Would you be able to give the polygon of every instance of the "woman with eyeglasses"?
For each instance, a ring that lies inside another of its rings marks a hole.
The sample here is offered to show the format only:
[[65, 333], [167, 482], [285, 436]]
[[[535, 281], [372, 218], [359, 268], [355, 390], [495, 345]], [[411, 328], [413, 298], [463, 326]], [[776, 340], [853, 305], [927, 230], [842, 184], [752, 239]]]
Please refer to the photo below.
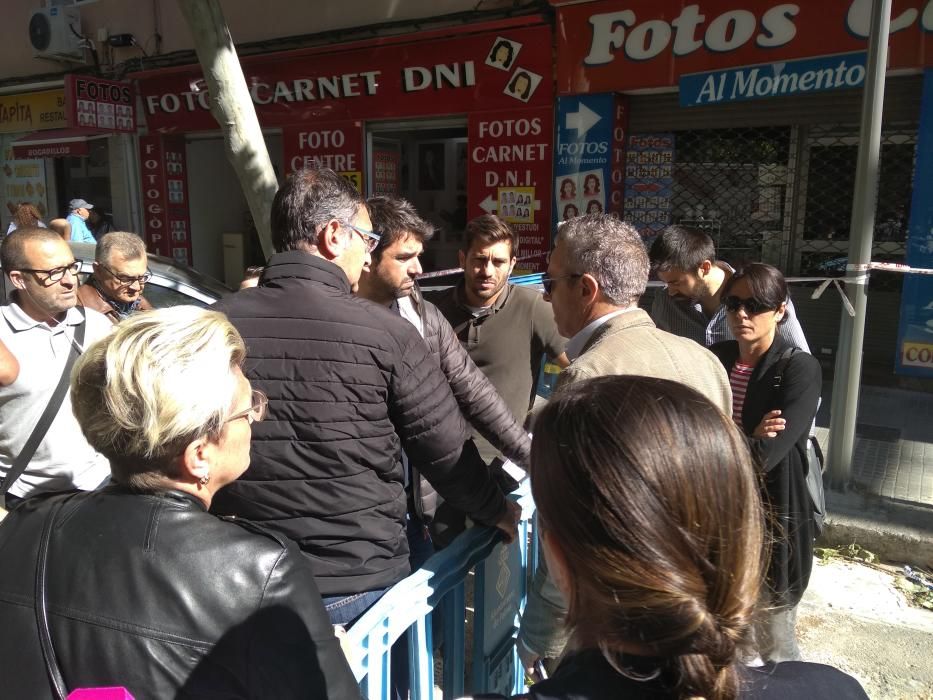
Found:
[[796, 608], [808, 584], [812, 566], [814, 537], [813, 510], [806, 482], [808, 466], [807, 443], [820, 398], [822, 378], [820, 363], [810, 354], [792, 347], [777, 334], [778, 325], [784, 322], [789, 289], [781, 272], [768, 264], [754, 263], [733, 274], [724, 285], [721, 295], [734, 340], [717, 343], [711, 347], [729, 373], [733, 397], [733, 419], [745, 435], [759, 463], [763, 486], [762, 497], [770, 513], [771, 552], [761, 612], [754, 628], [758, 653], [766, 662], [801, 659], [795, 632]]
[[241, 371], [246, 349], [234, 326], [219, 312], [182, 306], [136, 315], [117, 325], [111, 335], [88, 348], [75, 365], [71, 379], [72, 407], [85, 437], [111, 463], [112, 484], [98, 491], [26, 499], [0, 526], [0, 560], [16, 565], [0, 566], [0, 643], [4, 697], [62, 698], [71, 690], [84, 687], [125, 686], [136, 699], [185, 697], [268, 698], [359, 698], [359, 691], [326, 615], [310, 564], [290, 541], [247, 522], [213, 516], [207, 512], [217, 491], [238, 478], [249, 466], [251, 430], [266, 412], [266, 396], [252, 389]]

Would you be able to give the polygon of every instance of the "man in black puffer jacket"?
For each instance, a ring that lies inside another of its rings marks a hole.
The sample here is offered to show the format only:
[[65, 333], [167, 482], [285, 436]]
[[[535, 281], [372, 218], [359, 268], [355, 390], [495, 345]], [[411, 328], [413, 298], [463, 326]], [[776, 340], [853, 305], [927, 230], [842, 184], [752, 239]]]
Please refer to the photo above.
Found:
[[[361, 274], [358, 295], [387, 308], [411, 322], [418, 330], [447, 379], [465, 418], [479, 433], [503, 455], [526, 469], [531, 445], [528, 434], [516, 420], [494, 386], [472, 361], [451, 327], [435, 305], [423, 299], [416, 281], [422, 270], [419, 260], [425, 242], [433, 236], [433, 227], [418, 215], [413, 206], [404, 199], [376, 196], [367, 201], [371, 221], [382, 237], [372, 253], [372, 264]], [[409, 484], [410, 508], [409, 542], [412, 549], [412, 567], [421, 564], [424, 557], [417, 557], [417, 538], [424, 539], [423, 526], [432, 524], [438, 505], [438, 495], [425, 478], [412, 478]], [[444, 530], [431, 529], [444, 543], [463, 529], [462, 516], [446, 511], [446, 517], [434, 525]], [[499, 471], [500, 483], [511, 479]], [[418, 475], [418, 463], [413, 463], [413, 474]]]
[[271, 224], [275, 253], [269, 260], [258, 287], [238, 292], [217, 305], [231, 320], [247, 343], [246, 376], [270, 398], [268, 418], [253, 431], [250, 469], [215, 500], [214, 510], [255, 520], [290, 537], [311, 558], [327, 611], [335, 624], [350, 624], [388, 588], [409, 573], [405, 526], [406, 502], [400, 453], [402, 446], [444, 498], [480, 522], [498, 527], [513, 538], [519, 509], [507, 500], [474, 446], [446, 380], [412, 324], [352, 294], [377, 242], [364, 200], [352, 186], [330, 169], [295, 172], [278, 191], [272, 207]]

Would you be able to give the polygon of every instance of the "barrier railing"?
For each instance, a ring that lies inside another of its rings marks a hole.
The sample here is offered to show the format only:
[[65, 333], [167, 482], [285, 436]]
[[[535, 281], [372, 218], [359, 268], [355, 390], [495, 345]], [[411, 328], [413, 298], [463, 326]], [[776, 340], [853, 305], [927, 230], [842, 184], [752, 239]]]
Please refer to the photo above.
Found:
[[[456, 698], [466, 693], [498, 692], [507, 696], [523, 691], [524, 676], [514, 645], [519, 613], [524, 607], [529, 568], [533, 573], [536, 562], [537, 544], [533, 526], [534, 507], [527, 478], [511, 496], [523, 507], [518, 536], [511, 545], [503, 544], [499, 530], [476, 526], [459, 535], [450, 546], [430, 558], [423, 567], [393, 587], [347, 631], [350, 665], [367, 699], [386, 700], [390, 697], [390, 648], [409, 629], [408, 648], [412, 700], [432, 700], [434, 696], [434, 675], [435, 655], [432, 634], [432, 617], [437, 614], [442, 618], [443, 646], [440, 652], [443, 659], [442, 690], [444, 699]], [[474, 617], [471, 649], [472, 673], [466, 678], [466, 578], [474, 568]]]

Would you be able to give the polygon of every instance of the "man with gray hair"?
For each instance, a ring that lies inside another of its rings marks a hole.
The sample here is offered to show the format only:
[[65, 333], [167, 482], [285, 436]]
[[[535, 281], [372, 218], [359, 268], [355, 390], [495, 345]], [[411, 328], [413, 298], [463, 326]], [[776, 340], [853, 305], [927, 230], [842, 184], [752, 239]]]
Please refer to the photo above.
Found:
[[349, 625], [410, 571], [405, 533], [406, 499], [401, 447], [443, 497], [481, 523], [498, 526], [512, 539], [520, 510], [506, 498], [473, 444], [446, 379], [413, 325], [382, 306], [352, 295], [381, 235], [374, 232], [365, 200], [345, 179], [330, 169], [296, 171], [278, 190], [271, 210], [271, 231], [276, 253], [269, 258], [258, 287], [239, 291], [217, 304], [244, 337], [248, 350], [244, 373], [269, 399], [269, 417], [252, 432], [251, 465], [244, 475], [216, 496], [215, 511], [258, 521], [295, 541], [312, 563], [332, 623]]
[[93, 272], [78, 290], [78, 304], [102, 313], [115, 323], [135, 312], [153, 308], [142, 295], [146, 282], [152, 277], [148, 269], [148, 258], [144, 242], [136, 233], [122, 232], [110, 232], [102, 236], [96, 245]]
[[[555, 392], [582, 380], [605, 375], [636, 375], [661, 378], [679, 382], [700, 392], [727, 415], [731, 415], [732, 398], [728, 376], [716, 357], [709, 351], [691, 340], [659, 330], [638, 303], [647, 286], [649, 271], [648, 254], [637, 231], [628, 224], [604, 213], [571, 218], [559, 227], [543, 283], [546, 297], [551, 302], [559, 332], [570, 339], [565, 350], [572, 364], [560, 374]], [[536, 660], [558, 658], [568, 640], [561, 628], [566, 614], [566, 603], [548, 575], [546, 563], [542, 563], [535, 575], [530, 591], [519, 637], [519, 653], [528, 672], [533, 674]]]

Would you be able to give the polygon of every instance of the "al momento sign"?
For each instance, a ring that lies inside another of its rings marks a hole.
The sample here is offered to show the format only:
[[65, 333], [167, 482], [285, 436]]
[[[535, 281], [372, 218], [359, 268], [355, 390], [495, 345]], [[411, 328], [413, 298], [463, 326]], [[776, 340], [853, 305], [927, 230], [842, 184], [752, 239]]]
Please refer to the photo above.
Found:
[[[551, 29], [539, 19], [530, 25], [527, 17], [520, 22], [509, 20], [497, 23], [382, 40], [247, 57], [241, 61], [260, 122], [265, 126], [282, 126], [307, 123], [311, 120], [327, 123], [362, 119], [407, 117], [507, 109], [521, 109], [552, 104], [553, 96], [551, 76]], [[216, 122], [211, 115], [209, 95], [199, 67], [185, 66], [136, 75], [149, 130], [174, 131], [217, 130]], [[520, 98], [508, 89], [516, 75], [520, 72], [539, 79], [529, 81], [536, 87]], [[498, 43], [505, 39], [512, 47], [510, 64], [506, 70], [489, 59]]]
[[[791, 3], [743, 0], [737, 9], [735, 0], [703, 0], [689, 5], [677, 0], [604, 0], [558, 7], [557, 23], [558, 51], [557, 90], [560, 95], [676, 86], [681, 75], [711, 71], [726, 68], [866, 50], [870, 24], [871, 0], [825, 0]], [[933, 64], [933, 0], [893, 0], [888, 69], [918, 69]]]

